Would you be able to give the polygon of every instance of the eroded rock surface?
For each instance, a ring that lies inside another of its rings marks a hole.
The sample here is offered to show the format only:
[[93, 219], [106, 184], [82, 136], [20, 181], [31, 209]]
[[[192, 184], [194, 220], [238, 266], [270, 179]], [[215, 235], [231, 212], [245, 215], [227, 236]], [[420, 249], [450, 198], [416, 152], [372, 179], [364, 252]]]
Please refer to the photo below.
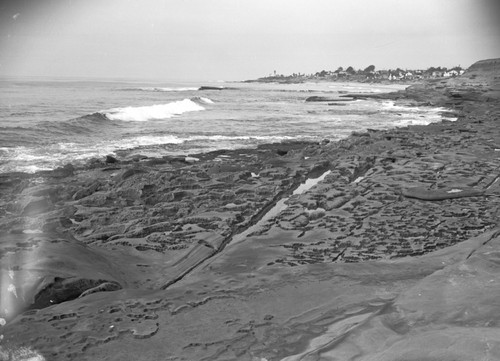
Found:
[[[0, 176], [1, 288], [2, 302], [12, 308], [0, 310], [0, 351], [6, 353], [21, 349], [40, 353], [48, 360], [313, 360], [500, 360], [499, 306], [500, 254], [499, 208], [500, 196], [500, 85], [495, 63], [474, 66], [464, 76], [415, 86], [405, 92], [371, 96], [396, 99], [403, 104], [447, 106], [452, 110], [458, 121], [384, 131], [369, 130], [339, 142], [297, 143], [262, 146], [255, 150], [227, 151], [183, 157], [148, 158], [124, 152], [113, 161], [95, 161], [80, 170], [69, 167], [32, 176], [13, 174]], [[307, 178], [323, 176], [319, 182], [301, 194], [292, 191]], [[265, 216], [278, 203], [281, 211], [274, 217]]]

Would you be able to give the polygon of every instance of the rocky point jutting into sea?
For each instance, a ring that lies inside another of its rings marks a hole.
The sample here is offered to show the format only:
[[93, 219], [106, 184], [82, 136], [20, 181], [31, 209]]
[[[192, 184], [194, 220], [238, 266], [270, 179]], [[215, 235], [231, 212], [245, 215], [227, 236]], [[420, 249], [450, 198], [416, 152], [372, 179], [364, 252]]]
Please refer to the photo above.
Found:
[[211, 152], [189, 157], [163, 157], [107, 158], [78, 168], [71, 166], [34, 174], [10, 173], [0, 175], [0, 264], [0, 359], [69, 360], [366, 360], [402, 361], [431, 360], [463, 361], [500, 359], [500, 125], [500, 58], [477, 62], [463, 76], [426, 82], [392, 94], [348, 94], [354, 98], [373, 97], [396, 100], [400, 105], [428, 105], [448, 107], [459, 120], [383, 131], [369, 130], [338, 142], [269, 144], [253, 149]]

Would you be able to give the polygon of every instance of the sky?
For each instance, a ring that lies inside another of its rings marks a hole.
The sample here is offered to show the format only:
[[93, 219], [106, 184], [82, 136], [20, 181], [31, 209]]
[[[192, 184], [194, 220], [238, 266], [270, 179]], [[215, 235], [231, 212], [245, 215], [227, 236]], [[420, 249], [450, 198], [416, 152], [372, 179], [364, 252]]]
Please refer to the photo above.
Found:
[[309, 73], [351, 66], [358, 69], [373, 65], [378, 69], [425, 69], [432, 66], [467, 67], [479, 60], [500, 57], [500, 1], [495, 0], [9, 0], [1, 0], [0, 5], [0, 76], [28, 76], [143, 79], [160, 80], [244, 80], [268, 75], [275, 71], [280, 74]]

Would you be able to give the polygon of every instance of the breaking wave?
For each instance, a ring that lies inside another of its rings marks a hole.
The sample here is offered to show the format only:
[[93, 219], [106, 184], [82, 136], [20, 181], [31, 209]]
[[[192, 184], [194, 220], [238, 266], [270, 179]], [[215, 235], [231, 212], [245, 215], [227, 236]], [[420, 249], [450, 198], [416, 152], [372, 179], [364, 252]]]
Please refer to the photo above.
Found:
[[199, 103], [209, 104], [213, 104], [214, 103], [211, 99], [204, 97], [194, 97], [190, 99], [193, 101]]
[[201, 111], [206, 109], [199, 103], [208, 104], [214, 103], [210, 99], [199, 97], [191, 99], [186, 99], [165, 104], [160, 104], [148, 106], [113, 108], [99, 112], [111, 120], [134, 121], [142, 121], [166, 119], [188, 112]]

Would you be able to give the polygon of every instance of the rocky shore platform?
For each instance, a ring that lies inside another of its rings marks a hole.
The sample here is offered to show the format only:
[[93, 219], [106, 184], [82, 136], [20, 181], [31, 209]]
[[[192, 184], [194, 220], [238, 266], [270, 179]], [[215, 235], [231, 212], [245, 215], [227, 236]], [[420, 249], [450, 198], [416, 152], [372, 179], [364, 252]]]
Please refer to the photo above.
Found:
[[[500, 58], [476, 63], [461, 77], [415, 85], [402, 92], [370, 95], [413, 106], [446, 106], [457, 120], [385, 131], [368, 130], [337, 142], [271, 144], [252, 149], [213, 152], [185, 157], [150, 158], [125, 152], [94, 161], [79, 169], [72, 166], [35, 174], [12, 173], [0, 175], [0, 360], [250, 360], [464, 361], [500, 360]], [[345, 94], [351, 98], [364, 98], [367, 94]]]

